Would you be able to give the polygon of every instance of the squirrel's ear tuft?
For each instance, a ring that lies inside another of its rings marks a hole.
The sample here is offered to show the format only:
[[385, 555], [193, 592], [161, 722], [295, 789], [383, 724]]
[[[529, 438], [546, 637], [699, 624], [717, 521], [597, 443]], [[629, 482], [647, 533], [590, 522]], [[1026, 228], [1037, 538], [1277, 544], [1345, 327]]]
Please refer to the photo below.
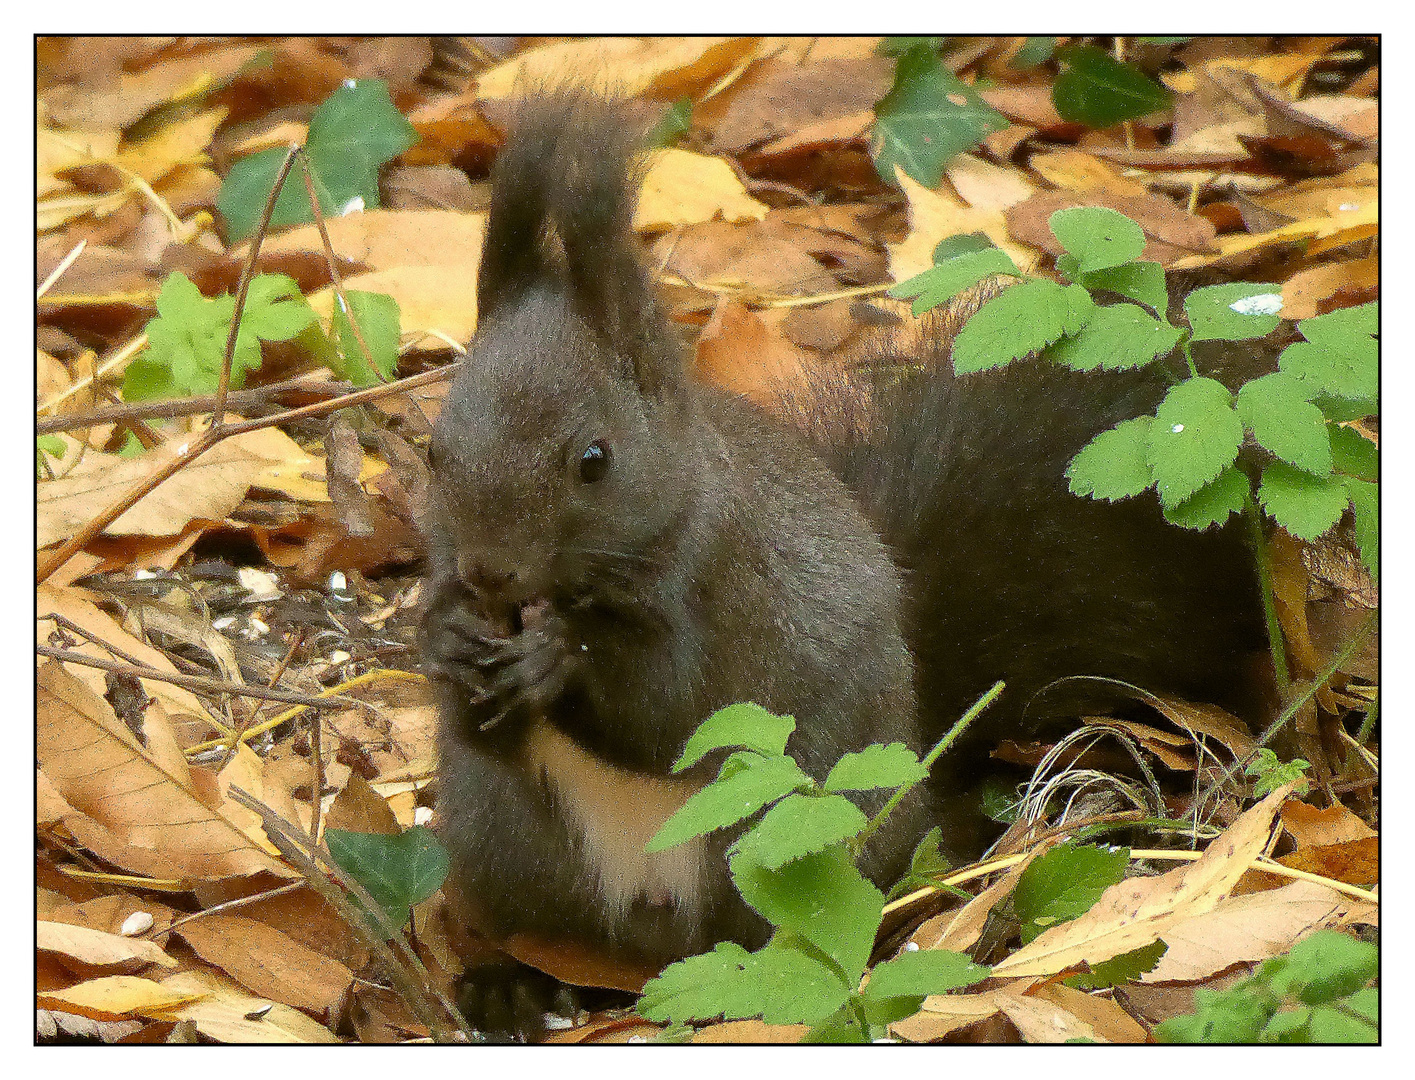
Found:
[[552, 285], [562, 288], [575, 312], [598, 334], [608, 353], [647, 396], [658, 398], [670, 392], [683, 378], [680, 345], [660, 312], [651, 283], [639, 257], [633, 229], [633, 215], [641, 172], [636, 162], [642, 134], [618, 107], [582, 91], [559, 90], [520, 102], [511, 135], [492, 172], [493, 195], [478, 281], [478, 317], [491, 314], [535, 286]]

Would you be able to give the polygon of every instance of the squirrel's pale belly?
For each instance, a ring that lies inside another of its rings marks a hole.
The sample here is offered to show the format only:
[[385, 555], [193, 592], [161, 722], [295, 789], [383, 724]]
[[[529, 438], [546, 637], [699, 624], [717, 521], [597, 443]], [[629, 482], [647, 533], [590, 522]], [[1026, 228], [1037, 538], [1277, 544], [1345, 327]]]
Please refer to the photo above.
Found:
[[553, 726], [541, 720], [533, 725], [525, 744], [526, 764], [553, 794], [580, 840], [582, 853], [589, 869], [597, 874], [599, 891], [615, 919], [625, 914], [632, 902], [642, 896], [652, 903], [695, 909], [701, 904], [704, 843], [701, 837], [661, 852], [645, 853], [644, 846], [682, 805], [704, 785], [702, 781], [653, 777], [609, 764], [588, 751]]

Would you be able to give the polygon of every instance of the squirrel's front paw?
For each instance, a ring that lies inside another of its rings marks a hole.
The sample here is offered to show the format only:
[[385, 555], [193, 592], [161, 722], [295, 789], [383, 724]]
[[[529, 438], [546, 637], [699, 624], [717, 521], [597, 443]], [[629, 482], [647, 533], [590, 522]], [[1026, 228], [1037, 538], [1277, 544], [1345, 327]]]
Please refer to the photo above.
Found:
[[516, 714], [522, 716], [542, 712], [563, 692], [578, 661], [578, 653], [572, 644], [570, 631], [563, 619], [545, 604], [522, 609], [522, 632], [496, 643], [480, 666], [488, 679], [488, 691], [498, 704], [490, 723], [495, 724], [507, 715]]

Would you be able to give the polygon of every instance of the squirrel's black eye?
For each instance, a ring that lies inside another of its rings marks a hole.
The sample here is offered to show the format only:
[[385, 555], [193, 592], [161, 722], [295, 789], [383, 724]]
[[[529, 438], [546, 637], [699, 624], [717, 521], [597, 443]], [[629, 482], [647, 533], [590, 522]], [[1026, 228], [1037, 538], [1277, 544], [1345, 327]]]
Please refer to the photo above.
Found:
[[583, 482], [593, 483], [602, 479], [609, 469], [611, 457], [610, 447], [605, 440], [600, 439], [590, 444], [584, 451], [580, 460], [580, 475]]

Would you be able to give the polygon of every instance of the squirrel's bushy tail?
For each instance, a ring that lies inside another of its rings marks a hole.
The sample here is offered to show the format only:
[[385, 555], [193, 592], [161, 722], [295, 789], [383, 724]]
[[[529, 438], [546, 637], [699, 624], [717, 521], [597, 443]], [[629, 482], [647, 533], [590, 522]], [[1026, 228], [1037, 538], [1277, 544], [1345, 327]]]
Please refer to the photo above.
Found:
[[664, 361], [679, 346], [666, 332], [635, 243], [632, 221], [642, 172], [639, 155], [644, 136], [616, 104], [575, 89], [559, 89], [524, 99], [513, 114], [512, 134], [493, 169], [490, 213], [478, 281], [479, 319], [510, 308], [531, 289], [558, 286], [581, 318], [603, 336], [611, 354], [630, 361], [641, 385], [653, 392], [673, 365]]

